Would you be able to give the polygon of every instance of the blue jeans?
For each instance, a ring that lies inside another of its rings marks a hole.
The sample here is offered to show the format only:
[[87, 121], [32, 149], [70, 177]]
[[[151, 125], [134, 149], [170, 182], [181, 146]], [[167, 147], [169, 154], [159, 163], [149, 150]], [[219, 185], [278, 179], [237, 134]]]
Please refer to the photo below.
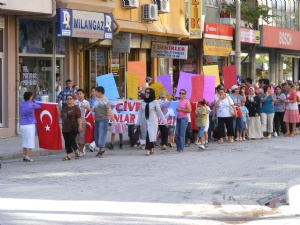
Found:
[[94, 140], [96, 144], [96, 146], [100, 148], [104, 148], [105, 146], [108, 130], [109, 119], [102, 119], [104, 120], [95, 121], [94, 138]]
[[203, 138], [204, 136], [204, 134], [205, 126], [201, 127], [198, 127], [198, 138]]
[[175, 139], [176, 144], [177, 148], [177, 151], [182, 151], [184, 150], [185, 142], [185, 135], [188, 123], [188, 118], [177, 118], [176, 130]]
[[233, 118], [233, 126], [234, 134], [236, 134], [236, 126], [238, 126], [238, 132], [241, 134], [243, 130], [243, 122], [242, 117], [238, 118]]

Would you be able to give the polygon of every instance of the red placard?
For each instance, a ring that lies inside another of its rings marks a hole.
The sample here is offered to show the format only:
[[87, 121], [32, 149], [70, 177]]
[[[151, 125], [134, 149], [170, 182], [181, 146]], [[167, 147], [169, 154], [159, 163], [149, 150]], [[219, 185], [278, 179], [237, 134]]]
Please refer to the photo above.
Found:
[[195, 102], [202, 101], [203, 99], [204, 81], [204, 76], [202, 75], [198, 76], [195, 76], [191, 77], [192, 88], [192, 92], [190, 100], [191, 102]]
[[204, 25], [204, 37], [209, 38], [219, 39], [228, 40], [233, 40], [233, 27], [224, 25], [211, 23], [206, 22]]
[[225, 89], [232, 89], [230, 88], [234, 85], [237, 85], [236, 68], [236, 66], [234, 65], [232, 66], [223, 66], [222, 69], [222, 74], [224, 78], [224, 85]]

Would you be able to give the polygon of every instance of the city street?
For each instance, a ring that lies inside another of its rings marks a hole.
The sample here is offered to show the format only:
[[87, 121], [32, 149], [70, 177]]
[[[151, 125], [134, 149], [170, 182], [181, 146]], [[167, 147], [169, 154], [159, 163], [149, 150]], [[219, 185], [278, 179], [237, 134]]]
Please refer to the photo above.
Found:
[[291, 225], [300, 224], [300, 213], [295, 209], [282, 203], [277, 203], [275, 208], [266, 207], [265, 204], [285, 194], [286, 182], [300, 175], [300, 163], [299, 134], [293, 138], [280, 136], [275, 138], [218, 145], [217, 142], [211, 142], [207, 149], [200, 151], [195, 144], [187, 147], [183, 153], [177, 153], [175, 148], [163, 151], [159, 148], [155, 148], [155, 154], [147, 157], [143, 155], [146, 151], [125, 146], [124, 149], [107, 150], [103, 158], [95, 158], [96, 152], [89, 152], [83, 157], [78, 160], [62, 161], [64, 154], [34, 157], [34, 162], [24, 162], [19, 159], [2, 161], [2, 168], [0, 172], [0, 225], [65, 225], [70, 224], [74, 225], [95, 224], [121, 225], [143, 224], [164, 225], [168, 224], [191, 225], [243, 224], [252, 225]]

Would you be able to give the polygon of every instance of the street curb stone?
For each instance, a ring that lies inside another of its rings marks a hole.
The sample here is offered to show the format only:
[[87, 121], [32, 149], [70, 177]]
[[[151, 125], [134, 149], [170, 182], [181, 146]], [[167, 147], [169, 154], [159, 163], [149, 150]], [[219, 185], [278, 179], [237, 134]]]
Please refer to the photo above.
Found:
[[299, 176], [287, 182], [286, 193], [286, 203], [295, 208], [296, 208], [300, 209], [300, 176]]

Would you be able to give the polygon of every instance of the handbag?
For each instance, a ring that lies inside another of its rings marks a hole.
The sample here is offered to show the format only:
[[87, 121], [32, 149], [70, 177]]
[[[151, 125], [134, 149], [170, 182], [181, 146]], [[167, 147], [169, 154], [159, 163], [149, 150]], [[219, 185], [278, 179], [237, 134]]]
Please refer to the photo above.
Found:
[[226, 97], [229, 104], [229, 107], [230, 113], [233, 117], [235, 115], [235, 111], [232, 106], [231, 106], [229, 101], [228, 98], [229, 97]]
[[141, 129], [140, 131], [140, 126], [137, 126], [137, 127], [134, 133], [133, 138], [135, 141], [138, 141], [140, 137]]

